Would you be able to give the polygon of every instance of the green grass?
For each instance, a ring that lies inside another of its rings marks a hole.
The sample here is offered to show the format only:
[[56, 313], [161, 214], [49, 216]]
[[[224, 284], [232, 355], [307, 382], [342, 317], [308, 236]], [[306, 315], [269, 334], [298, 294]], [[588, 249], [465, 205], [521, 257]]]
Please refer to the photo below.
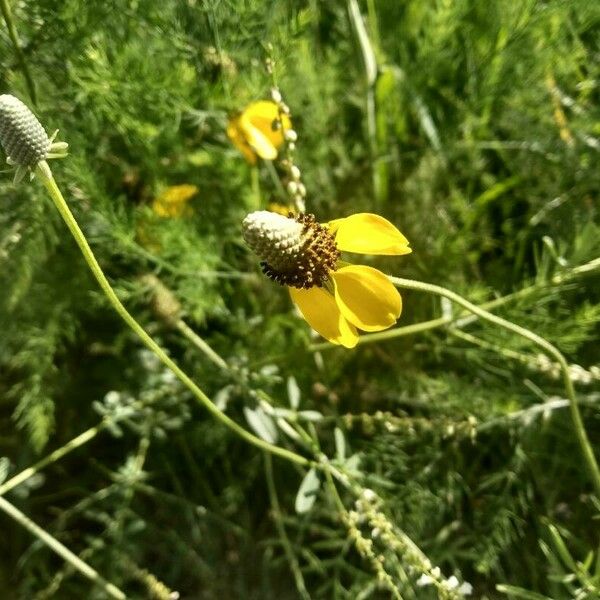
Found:
[[[120, 300], [170, 355], [230, 417], [248, 429], [247, 413], [264, 404], [292, 410], [289, 427], [300, 426], [307, 445], [278, 429], [277, 444], [311, 458], [321, 452], [350, 473], [354, 490], [336, 483], [339, 499], [323, 474], [315, 504], [304, 514], [295, 513], [296, 495], [307, 470], [273, 457], [272, 474], [261, 453], [210, 417], [122, 323], [106, 301], [39, 181], [14, 186], [8, 173], [0, 178], [0, 453], [10, 461], [8, 479], [108, 417], [110, 427], [6, 493], [5, 498], [131, 598], [167, 598], [174, 589], [184, 598], [390, 598], [444, 598], [433, 585], [418, 586], [424, 559], [405, 540], [411, 539], [443, 575], [471, 583], [474, 598], [591, 599], [599, 597], [598, 502], [582, 461], [558, 373], [527, 340], [480, 321], [367, 343], [352, 351], [335, 347], [313, 352], [310, 330], [294, 313], [287, 293], [261, 274], [258, 262], [243, 243], [240, 222], [251, 209], [287, 200], [262, 162], [255, 173], [226, 137], [227, 115], [269, 95], [273, 82], [264, 64], [269, 52], [298, 137], [296, 159], [308, 192], [307, 207], [321, 222], [358, 212], [378, 212], [396, 224], [412, 243], [412, 255], [361, 259], [391, 274], [446, 286], [479, 304], [526, 289], [493, 312], [549, 339], [575, 367], [571, 369], [591, 446], [600, 448], [599, 278], [596, 262], [600, 254], [600, 34], [600, 4], [583, 0], [446, 1], [388, 0], [358, 2], [366, 37], [348, 3], [289, 0], [53, 2], [10, 2], [20, 47], [38, 98], [34, 107], [23, 68], [4, 22], [0, 28], [0, 93], [12, 93], [30, 105], [48, 131], [69, 142], [70, 157], [52, 164], [55, 178]], [[6, 514], [0, 514], [0, 598], [104, 598], [105, 594]], [[154, 303], [150, 273], [163, 283], [185, 322], [226, 361], [229, 370], [218, 369]], [[406, 290], [399, 328], [445, 315], [448, 308], [436, 297]], [[151, 203], [166, 186], [195, 184], [198, 192], [181, 218], [159, 218]], [[296, 421], [292, 377], [299, 387], [299, 411], [319, 411], [321, 419]], [[367, 539], [382, 557], [387, 583], [379, 585]], [[376, 491], [378, 503], [354, 505], [364, 487]], [[375, 59], [377, 77], [369, 80], [364, 55]], [[357, 530], [348, 510], [367, 515]], [[374, 536], [373, 518], [384, 520]]]

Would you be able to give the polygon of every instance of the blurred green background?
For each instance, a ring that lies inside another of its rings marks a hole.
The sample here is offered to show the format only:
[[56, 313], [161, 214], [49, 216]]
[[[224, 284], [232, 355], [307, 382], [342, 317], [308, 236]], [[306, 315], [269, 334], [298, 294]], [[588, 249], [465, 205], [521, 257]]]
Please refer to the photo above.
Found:
[[[314, 350], [309, 327], [295, 315], [286, 292], [261, 275], [257, 260], [242, 243], [240, 223], [249, 211], [286, 201], [264, 163], [253, 169], [226, 138], [227, 116], [268, 95], [273, 84], [264, 62], [270, 52], [277, 81], [299, 136], [296, 157], [308, 190], [307, 207], [321, 222], [362, 211], [379, 213], [395, 223], [411, 242], [413, 255], [363, 260], [387, 272], [444, 285], [479, 303], [526, 289], [497, 313], [548, 338], [570, 362], [589, 437], [598, 450], [600, 439], [599, 279], [596, 260], [600, 253], [600, 3], [583, 0], [369, 0], [365, 1], [219, 0], [19, 0], [9, 5], [36, 97], [32, 98], [5, 21], [0, 29], [0, 92], [18, 95], [70, 148], [69, 158], [52, 164], [54, 175], [119, 297], [178, 363], [241, 425], [262, 392], [286, 408], [298, 382], [300, 409], [320, 412], [313, 431], [323, 453], [335, 457], [334, 429], [344, 436], [348, 454], [359, 454], [361, 484], [378, 492], [386, 516], [412, 539], [444, 574], [471, 583], [474, 598], [591, 599], [600, 595], [599, 507], [581, 460], [556, 369], [523, 339], [480, 322], [341, 349]], [[215, 422], [145, 349], [110, 308], [38, 180], [14, 186], [7, 172], [0, 180], [0, 452], [10, 477], [112, 414], [121, 420], [5, 495], [7, 499], [133, 598], [238, 598], [304, 598], [300, 577], [312, 598], [391, 598], [351, 539], [329, 494], [322, 488], [311, 511], [295, 514], [294, 500], [304, 472], [276, 458], [271, 475], [280, 505], [274, 508], [261, 453]], [[10, 518], [0, 514], [0, 598], [102, 598], [107, 597]], [[419, 585], [409, 557], [382, 547], [400, 598], [438, 598], [434, 587]], [[164, 302], [178, 304], [184, 321], [237, 371], [235, 380], [219, 370], [166, 318]], [[406, 292], [400, 326], [438, 317], [449, 309], [435, 297]], [[198, 188], [180, 216], [157, 215], [155, 201], [168, 187], [184, 184]], [[288, 541], [283, 543], [274, 515], [285, 525]], [[170, 291], [156, 299], [157, 280]], [[279, 444], [295, 445], [280, 431]]]

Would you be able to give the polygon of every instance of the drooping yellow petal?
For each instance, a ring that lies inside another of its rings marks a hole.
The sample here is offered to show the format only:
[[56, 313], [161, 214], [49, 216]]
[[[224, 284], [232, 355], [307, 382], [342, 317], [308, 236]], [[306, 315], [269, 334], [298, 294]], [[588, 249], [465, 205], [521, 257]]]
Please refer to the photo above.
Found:
[[335, 234], [336, 244], [340, 250], [357, 253], [376, 255], [404, 255], [412, 252], [407, 239], [390, 221], [378, 215], [370, 213], [358, 213], [348, 217], [332, 221], [328, 224], [331, 231]]
[[269, 136], [252, 122], [243, 114], [240, 120], [240, 126], [245, 139], [251, 148], [255, 151], [257, 155], [265, 160], [274, 160], [277, 156], [277, 149], [271, 140]]
[[351, 349], [358, 343], [358, 334], [355, 327], [345, 319], [332, 295], [322, 288], [313, 287], [309, 289], [288, 288], [293, 301], [299, 309], [303, 317], [314, 330], [330, 342], [344, 346]]
[[274, 160], [277, 156], [277, 151], [284, 143], [284, 131], [291, 128], [291, 121], [288, 115], [280, 115], [278, 105], [271, 101], [264, 100], [251, 103], [240, 115], [230, 118], [227, 129], [227, 134], [231, 141], [244, 155], [249, 164], [256, 164], [257, 155], [266, 160]]
[[331, 274], [335, 288], [335, 300], [342, 314], [351, 324], [364, 331], [380, 331], [393, 325], [401, 314], [402, 302], [400, 295], [388, 278], [379, 270], [363, 265], [351, 265], [340, 268]]
[[284, 142], [283, 132], [291, 127], [291, 122], [290, 117], [284, 114], [280, 114], [278, 105], [271, 101], [262, 100], [251, 104], [242, 112], [242, 117], [246, 119], [268, 139], [276, 149], [282, 146]]
[[240, 125], [240, 116], [231, 118], [229, 121], [226, 132], [230, 140], [243, 155], [248, 163], [253, 165], [257, 163], [257, 158], [256, 154], [246, 140], [246, 139]]

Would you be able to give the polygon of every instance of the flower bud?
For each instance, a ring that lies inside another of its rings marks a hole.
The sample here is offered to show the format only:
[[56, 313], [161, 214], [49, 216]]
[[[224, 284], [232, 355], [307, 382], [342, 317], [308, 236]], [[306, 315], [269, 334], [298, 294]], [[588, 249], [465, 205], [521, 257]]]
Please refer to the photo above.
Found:
[[298, 140], [298, 136], [296, 131], [292, 129], [287, 129], [289, 130], [286, 130], [284, 135], [285, 135], [286, 140], [290, 142], [294, 142]]
[[282, 102], [282, 96], [280, 92], [277, 88], [272, 88], [271, 91], [271, 96], [272, 100], [276, 103], [278, 103]]
[[0, 142], [11, 163], [20, 166], [33, 168], [41, 161], [45, 160], [51, 146], [51, 141], [37, 118], [26, 105], [13, 95], [0, 95]]

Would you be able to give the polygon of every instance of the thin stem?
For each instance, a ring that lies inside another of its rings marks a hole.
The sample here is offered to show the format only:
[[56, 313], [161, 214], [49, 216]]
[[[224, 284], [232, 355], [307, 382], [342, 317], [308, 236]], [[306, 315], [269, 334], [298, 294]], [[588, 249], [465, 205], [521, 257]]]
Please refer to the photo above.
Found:
[[[391, 329], [381, 332], [362, 335], [358, 341], [358, 345], [364, 345], [384, 341], [440, 328], [452, 323], [459, 327], [464, 327], [478, 320], [479, 316], [474, 314], [464, 316], [460, 313], [455, 315], [442, 317], [402, 327]], [[558, 273], [551, 278], [547, 285], [556, 286], [566, 283], [578, 277], [595, 271], [600, 268], [600, 257], [562, 273]], [[478, 306], [483, 310], [487, 310], [499, 307], [505, 304], [526, 298], [542, 288], [538, 283], [521, 289], [517, 291], [484, 303]], [[323, 342], [318, 344], [313, 344], [308, 348], [312, 353], [339, 347], [331, 342]]]
[[37, 105], [37, 97], [33, 80], [30, 74], [27, 63], [23, 54], [12, 14], [8, 0], [0, 0], [0, 9], [4, 18], [19, 66], [25, 79], [31, 101], [35, 105]]
[[310, 600], [310, 596], [306, 588], [299, 564], [286, 532], [284, 524], [273, 475], [272, 459], [270, 455], [265, 453], [264, 456], [266, 481], [271, 505], [273, 518], [287, 558], [291, 568], [299, 595], [305, 600]]
[[337, 509], [342, 517], [347, 513], [346, 509], [339, 493], [336, 486], [331, 472], [328, 468], [324, 470], [326, 480], [337, 508]]
[[[422, 322], [377, 333], [363, 335], [359, 337], [358, 345], [364, 345], [401, 337], [406, 335], [410, 335], [438, 328], [447, 325], [458, 318], [458, 316], [453, 318], [449, 317], [442, 317], [427, 321]], [[318, 352], [339, 347], [339, 346], [330, 342], [323, 342], [309, 345], [309, 351], [314, 352]]]
[[69, 208], [53, 177], [47, 175], [47, 163], [39, 163], [37, 172], [50, 195], [54, 203], [74, 238], [87, 264], [113, 308], [125, 322], [136, 334], [148, 349], [152, 351], [178, 378], [192, 393], [199, 403], [206, 408], [211, 415], [246, 441], [263, 450], [270, 452], [295, 463], [305, 466], [309, 465], [309, 460], [293, 452], [269, 443], [259, 438], [246, 430], [217, 408], [209, 398], [191, 379], [165, 352], [150, 336], [127, 310], [118, 298], [99, 265], [84, 235]]
[[370, 32], [375, 52], [380, 52], [381, 48], [379, 29], [376, 8], [375, 4], [375, 0], [367, 0], [367, 8]]
[[[253, 398], [257, 399], [259, 395], [258, 391], [253, 389], [248, 386], [248, 382], [241, 376], [240, 372], [230, 365], [216, 352], [212, 348], [212, 347], [181, 319], [175, 321], [175, 327], [197, 348], [218, 367], [249, 393]], [[260, 392], [262, 393], [266, 396], [265, 392]]]
[[402, 278], [390, 277], [390, 279], [397, 287], [429, 293], [444, 297], [460, 305], [480, 318], [512, 332], [531, 341], [556, 360], [560, 367], [562, 373], [566, 394], [570, 404], [570, 412], [576, 437], [593, 486], [597, 495], [600, 496], [600, 471], [585, 429], [577, 401], [574, 388], [569, 372], [568, 364], [561, 352], [545, 339], [527, 329], [488, 312], [482, 308], [473, 304], [451, 290], [435, 285]]
[[223, 358], [219, 355], [192, 329], [181, 319], [180, 319], [175, 322], [175, 327], [211, 360], [216, 366], [225, 371], [230, 372], [231, 368]]
[[260, 176], [258, 165], [255, 164], [250, 167], [251, 185], [252, 194], [250, 210], [256, 210], [260, 209], [261, 203]]
[[5, 482], [0, 487], [0, 496], [19, 485], [47, 466], [55, 462], [74, 450], [80, 447], [92, 439], [107, 426], [107, 422], [105, 421], [85, 431], [39, 461], [30, 467], [25, 469]]
[[[267, 170], [274, 185], [283, 199], [287, 199], [287, 193], [275, 168], [273, 162], [268, 160], [264, 160], [263, 162]], [[282, 131], [284, 126], [281, 123]]]
[[98, 572], [82, 560], [59, 541], [35, 523], [28, 517], [4, 498], [0, 496], [0, 510], [2, 510], [55, 552], [87, 578], [102, 587], [107, 594], [119, 600], [123, 600], [127, 597], [121, 590], [100, 576]]
[[[515, 360], [532, 369], [535, 369], [535, 357], [506, 348], [498, 344], [495, 344], [468, 333], [456, 328], [449, 328], [448, 333], [457, 338], [479, 347], [502, 355], [507, 358]], [[548, 369], [544, 372], [548, 373]], [[549, 363], [552, 365], [555, 363]]]

